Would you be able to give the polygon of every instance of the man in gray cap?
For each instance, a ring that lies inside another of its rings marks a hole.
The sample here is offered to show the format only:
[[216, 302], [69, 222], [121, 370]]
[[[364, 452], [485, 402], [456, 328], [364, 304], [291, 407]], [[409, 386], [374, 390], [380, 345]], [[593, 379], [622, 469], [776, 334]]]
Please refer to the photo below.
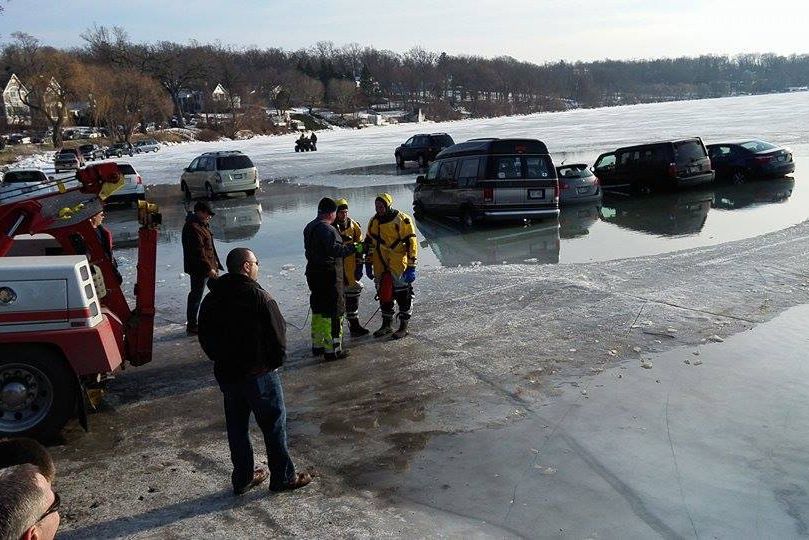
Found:
[[333, 225], [336, 219], [337, 205], [333, 199], [326, 197], [319, 202], [317, 217], [305, 226], [304, 233], [304, 243], [307, 262], [306, 277], [310, 292], [312, 351], [314, 355], [324, 354], [324, 360], [329, 361], [344, 358], [349, 354], [342, 346], [342, 319], [345, 313], [343, 259], [362, 250], [362, 244], [352, 243], [344, 244], [339, 232]]
[[208, 279], [215, 279], [223, 268], [217, 254], [211, 232], [208, 226], [210, 219], [216, 214], [205, 201], [198, 201], [194, 206], [194, 211], [187, 216], [182, 232], [182, 237], [184, 272], [190, 276], [191, 288], [187, 298], [187, 334], [196, 335], [198, 331], [197, 320], [199, 308], [205, 288]]

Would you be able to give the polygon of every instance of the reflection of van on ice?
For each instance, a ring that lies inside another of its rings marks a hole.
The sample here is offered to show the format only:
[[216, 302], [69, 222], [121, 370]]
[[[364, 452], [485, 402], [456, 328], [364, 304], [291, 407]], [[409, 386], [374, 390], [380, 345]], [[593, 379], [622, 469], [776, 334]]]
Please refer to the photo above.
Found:
[[650, 143], [620, 148], [613, 152], [601, 154], [595, 162], [594, 171], [603, 188], [616, 187], [629, 187], [642, 192], [646, 192], [684, 187], [713, 182], [714, 176], [705, 146], [700, 138]]
[[417, 219], [418, 231], [423, 238], [422, 247], [429, 247], [443, 266], [451, 267], [473, 265], [477, 264], [492, 265], [507, 263], [521, 263], [555, 264], [559, 262], [560, 244], [560, 226], [556, 220], [528, 226], [503, 226], [483, 227], [470, 232], [449, 220], [422, 217]]
[[469, 227], [479, 220], [513, 220], [555, 218], [559, 213], [559, 191], [556, 171], [545, 144], [536, 139], [474, 139], [452, 146], [440, 152], [424, 177], [419, 175], [414, 193], [414, 211], [460, 217], [463, 224]]

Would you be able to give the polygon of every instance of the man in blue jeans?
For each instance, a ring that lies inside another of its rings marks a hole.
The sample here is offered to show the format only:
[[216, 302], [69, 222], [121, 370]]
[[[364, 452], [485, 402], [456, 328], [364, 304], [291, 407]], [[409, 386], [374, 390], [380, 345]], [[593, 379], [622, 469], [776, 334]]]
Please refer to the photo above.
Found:
[[[226, 263], [228, 274], [207, 283], [210, 291], [203, 301], [199, 315], [199, 341], [204, 351], [214, 363], [214, 375], [223, 393], [227, 433], [233, 467], [232, 482], [234, 493], [240, 495], [270, 478], [270, 491], [293, 490], [307, 485], [313, 478], [307, 473], [296, 473], [287, 448], [286, 411], [278, 368], [283, 364], [286, 352], [285, 322], [276, 302], [257, 282], [259, 261], [251, 250], [244, 248], [234, 248], [227, 256]], [[270, 471], [254, 466], [254, 456], [249, 434], [249, 419], [251, 411], [263, 433]]]

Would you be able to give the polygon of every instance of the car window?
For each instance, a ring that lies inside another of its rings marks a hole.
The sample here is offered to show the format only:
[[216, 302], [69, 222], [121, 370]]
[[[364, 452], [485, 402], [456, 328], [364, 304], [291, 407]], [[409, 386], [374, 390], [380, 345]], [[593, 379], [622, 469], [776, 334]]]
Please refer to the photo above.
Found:
[[607, 154], [609, 155], [602, 156], [595, 164], [594, 168], [598, 169], [602, 169], [611, 168], [615, 166], [616, 162], [616, 158], [615, 154]]
[[505, 157], [498, 157], [495, 161], [495, 171], [497, 179], [508, 179], [521, 178], [523, 177], [522, 170], [522, 161], [520, 157], [516, 156], [509, 156]]
[[410, 137], [404, 144], [404, 146], [412, 146], [414, 141], [415, 137]]
[[254, 165], [248, 156], [242, 155], [234, 155], [217, 158], [217, 170], [234, 170], [252, 168]]
[[771, 150], [778, 148], [778, 147], [770, 143], [764, 141], [756, 140], [745, 142], [739, 145], [744, 148], [753, 152], [759, 152]]
[[44, 181], [45, 179], [44, 175], [36, 171], [11, 171], [6, 173], [3, 178], [3, 182], [8, 184], [12, 183], [33, 182], [37, 182]]
[[200, 159], [201, 158], [195, 158], [188, 167], [189, 170], [192, 171], [197, 169]]
[[438, 175], [438, 179], [442, 181], [449, 181], [454, 180], [456, 167], [458, 162], [455, 159], [450, 161], [446, 161], [441, 164]]
[[638, 161], [640, 156], [640, 151], [627, 151], [619, 154], [617, 158], [618, 162], [623, 165], [633, 163]]
[[438, 171], [441, 163], [437, 161], [431, 164], [426, 174], [425, 178], [428, 182], [436, 179], [438, 175]]
[[731, 153], [731, 146], [716, 146], [710, 148], [709, 153], [709, 157], [712, 159], [719, 159], [728, 157]]
[[707, 157], [703, 145], [697, 141], [687, 141], [685, 142], [675, 144], [674, 150], [675, 160], [678, 163], [688, 163]]
[[543, 156], [529, 156], [525, 158], [526, 170], [526, 178], [546, 178], [554, 176], [551, 172], [551, 165], [550, 160]]
[[201, 162], [201, 166], [204, 168], [201, 170], [208, 171], [213, 171], [215, 170], [216, 162], [214, 158], [210, 157], [205, 157]]
[[445, 135], [439, 135], [431, 136], [432, 140], [432, 145], [434, 146], [445, 147], [452, 146], [454, 143], [453, 139], [448, 135], [444, 134]]
[[133, 167], [131, 165], [127, 164], [118, 164], [118, 167], [119, 173], [126, 175], [135, 175], [137, 174]]
[[458, 179], [475, 179], [478, 177], [479, 163], [479, 158], [468, 158], [462, 160], [461, 163], [460, 170], [458, 174]]

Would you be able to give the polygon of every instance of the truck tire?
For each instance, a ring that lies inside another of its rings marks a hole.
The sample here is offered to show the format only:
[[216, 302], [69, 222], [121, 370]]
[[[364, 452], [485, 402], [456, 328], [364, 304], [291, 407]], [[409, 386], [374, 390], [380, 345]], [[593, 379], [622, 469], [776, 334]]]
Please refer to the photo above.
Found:
[[205, 183], [205, 189], [206, 199], [210, 201], [212, 201], [215, 199], [216, 195], [212, 187], [209, 183]]
[[418, 159], [418, 163], [420, 168], [426, 168], [428, 164], [428, 161], [426, 156], [422, 154], [423, 155], [419, 155]]
[[397, 168], [402, 169], [405, 167], [405, 163], [403, 158], [400, 154], [394, 157], [396, 157], [396, 164]]
[[60, 353], [46, 346], [28, 345], [17, 345], [3, 348], [0, 363], [0, 437], [9, 436], [15, 437], [24, 436], [48, 439], [58, 434], [67, 422], [75, 415], [79, 396], [76, 376]]
[[181, 191], [183, 192], [184, 198], [187, 202], [192, 200], [192, 194], [186, 182], [181, 182]]

